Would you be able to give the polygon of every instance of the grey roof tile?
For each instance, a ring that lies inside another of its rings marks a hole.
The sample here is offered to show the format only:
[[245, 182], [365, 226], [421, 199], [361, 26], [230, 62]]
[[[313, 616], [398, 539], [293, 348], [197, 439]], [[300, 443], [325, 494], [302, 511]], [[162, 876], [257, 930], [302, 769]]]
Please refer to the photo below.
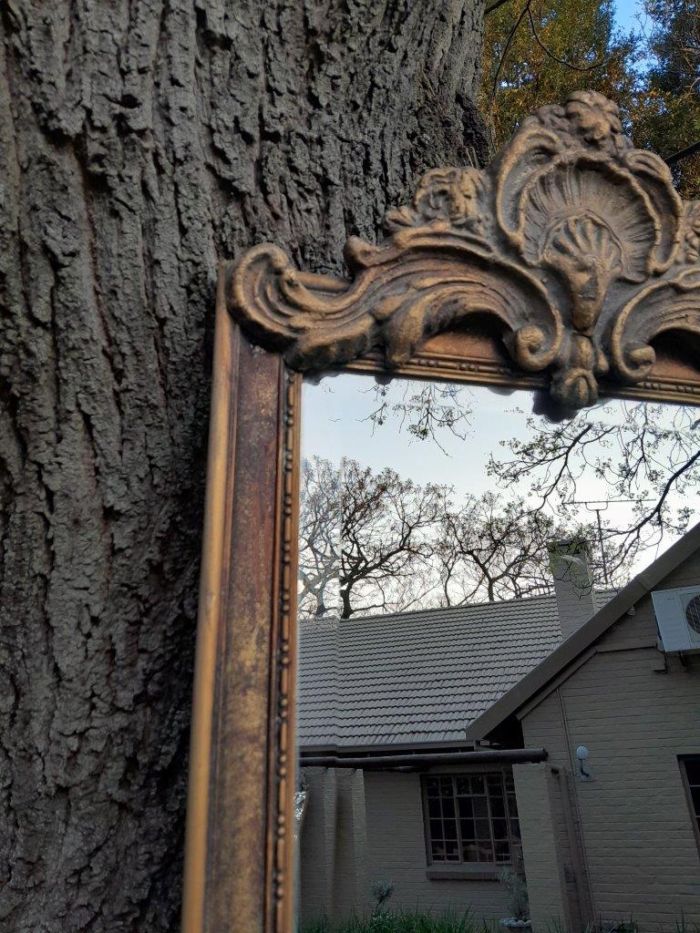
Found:
[[[338, 620], [302, 621], [300, 627], [298, 728], [301, 746], [361, 746], [463, 742], [467, 725], [476, 719], [562, 642], [554, 595], [525, 599], [405, 613]], [[610, 600], [613, 592], [595, 593], [598, 607]]]

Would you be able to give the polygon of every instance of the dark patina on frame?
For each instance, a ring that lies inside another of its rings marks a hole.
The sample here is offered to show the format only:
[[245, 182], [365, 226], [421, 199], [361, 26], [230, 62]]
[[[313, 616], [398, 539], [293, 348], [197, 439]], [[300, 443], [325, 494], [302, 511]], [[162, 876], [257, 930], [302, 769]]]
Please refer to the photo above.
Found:
[[422, 178], [411, 206], [392, 211], [387, 217], [388, 239], [377, 247], [352, 238], [345, 247], [350, 280], [299, 272], [277, 246], [259, 245], [222, 269], [218, 292], [206, 512], [194, 698], [183, 921], [185, 933], [291, 933], [293, 927], [295, 620], [301, 373], [338, 369], [527, 388], [549, 394], [554, 405], [569, 411], [594, 403], [599, 393], [700, 404], [700, 202], [683, 203], [675, 193], [668, 167], [652, 153], [636, 150], [622, 134], [616, 106], [596, 93], [576, 92], [563, 107], [545, 107], [523, 122], [513, 140], [487, 169], [436, 169]]

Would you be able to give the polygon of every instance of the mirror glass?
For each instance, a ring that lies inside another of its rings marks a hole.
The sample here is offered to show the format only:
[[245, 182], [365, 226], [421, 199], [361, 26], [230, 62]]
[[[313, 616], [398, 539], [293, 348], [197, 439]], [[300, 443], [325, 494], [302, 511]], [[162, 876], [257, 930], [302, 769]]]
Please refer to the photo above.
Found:
[[560, 422], [538, 412], [539, 398], [529, 392], [342, 373], [304, 384], [298, 596], [298, 764], [296, 808], [298, 930], [309, 933], [464, 933], [505, 928], [541, 931], [694, 929], [700, 920], [700, 530], [698, 523], [700, 408], [612, 398]]

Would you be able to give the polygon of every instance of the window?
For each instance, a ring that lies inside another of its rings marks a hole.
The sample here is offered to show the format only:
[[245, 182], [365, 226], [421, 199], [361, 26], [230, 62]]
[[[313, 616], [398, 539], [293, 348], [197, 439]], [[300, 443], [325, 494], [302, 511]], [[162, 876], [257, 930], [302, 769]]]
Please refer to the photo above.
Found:
[[680, 759], [681, 769], [684, 775], [689, 804], [698, 836], [700, 842], [700, 757]]
[[512, 774], [500, 772], [493, 773], [429, 776], [423, 778], [427, 849], [430, 861], [436, 863], [510, 863], [520, 856], [520, 833]]

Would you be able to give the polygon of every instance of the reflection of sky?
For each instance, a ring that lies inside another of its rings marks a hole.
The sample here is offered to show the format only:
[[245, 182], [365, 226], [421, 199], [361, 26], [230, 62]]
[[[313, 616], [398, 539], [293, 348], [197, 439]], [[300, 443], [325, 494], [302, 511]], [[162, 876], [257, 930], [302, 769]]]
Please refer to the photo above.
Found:
[[[404, 397], [404, 386], [410, 385], [408, 395], [420, 389], [421, 383], [396, 379], [391, 384], [387, 398], [389, 414], [384, 424], [378, 428], [366, 419], [379, 403], [372, 389], [374, 378], [368, 375], [345, 374], [304, 385], [302, 445], [303, 456], [317, 455], [337, 463], [344, 456], [377, 470], [389, 466], [402, 476], [422, 485], [431, 482], [454, 486], [456, 501], [468, 494], [478, 496], [487, 491], [498, 491], [495, 478], [487, 476], [486, 467], [490, 456], [508, 459], [511, 453], [499, 443], [514, 438], [526, 439], [528, 433], [526, 421], [532, 410], [532, 395], [524, 391], [505, 392], [478, 386], [463, 386], [461, 396], [473, 409], [464, 440], [444, 429], [439, 432], [440, 445], [430, 440], [418, 440], [400, 425], [400, 417], [390, 412], [391, 406]], [[608, 499], [611, 489], [588, 468], [577, 482], [576, 499], [582, 502]], [[626, 401], [609, 400], [592, 409], [592, 418], [616, 424], [624, 423]], [[603, 523], [619, 527], [632, 521], [631, 505], [612, 501], [602, 515]], [[643, 551], [631, 571], [636, 574], [674, 541], [673, 536], [666, 535], [659, 549], [655, 546]], [[595, 512], [581, 504], [577, 520], [589, 523], [595, 520]], [[525, 497], [529, 494], [528, 482], [522, 482], [516, 492]], [[532, 416], [544, 423], [542, 416]]]

